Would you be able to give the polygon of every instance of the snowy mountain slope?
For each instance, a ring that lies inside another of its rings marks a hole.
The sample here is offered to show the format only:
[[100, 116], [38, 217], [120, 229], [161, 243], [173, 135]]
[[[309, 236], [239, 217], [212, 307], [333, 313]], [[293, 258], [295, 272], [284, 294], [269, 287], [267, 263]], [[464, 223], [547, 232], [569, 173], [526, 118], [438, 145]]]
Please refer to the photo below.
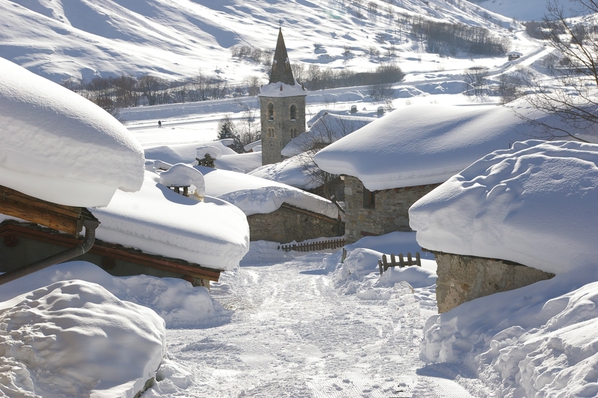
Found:
[[[384, 53], [392, 45], [400, 51], [410, 51], [415, 44], [406, 41], [399, 22], [402, 16], [417, 15], [445, 21], [487, 27], [498, 33], [511, 23], [510, 18], [495, 17], [489, 19], [486, 11], [471, 3], [440, 0], [399, 0], [392, 4], [379, 0], [367, 3], [327, 0], [256, 1], [228, 0], [215, 2], [207, 0], [11, 0], [0, 2], [0, 57], [6, 58], [54, 81], [61, 81], [71, 76], [88, 80], [99, 74], [104, 77], [125, 74], [137, 76], [148, 74], [169, 78], [178, 78], [217, 73], [232, 83], [250, 75], [264, 77], [263, 65], [232, 60], [230, 49], [237, 45], [248, 45], [261, 50], [274, 49], [276, 30], [282, 23], [288, 48], [293, 54], [294, 61], [339, 67], [353, 67], [369, 70], [375, 68], [378, 61], [363, 56], [372, 46]], [[343, 57], [343, 51], [351, 49], [351, 56]], [[321, 45], [316, 52], [314, 45]]]
[[[474, 3], [494, 13], [513, 18], [522, 21], [542, 21], [549, 0], [531, 0], [521, 1], [516, 3], [512, 1], [494, 0], [468, 0], [472, 3]], [[568, 0], [562, 0], [555, 2], [563, 8], [566, 16], [578, 16], [582, 15], [579, 9], [575, 9], [574, 4]]]

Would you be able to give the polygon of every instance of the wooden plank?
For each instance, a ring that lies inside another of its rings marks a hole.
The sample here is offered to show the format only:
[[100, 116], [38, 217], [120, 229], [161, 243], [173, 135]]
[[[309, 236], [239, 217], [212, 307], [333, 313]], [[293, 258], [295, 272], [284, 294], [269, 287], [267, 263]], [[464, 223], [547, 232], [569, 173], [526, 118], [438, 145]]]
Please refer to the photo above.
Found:
[[6, 187], [0, 186], [0, 213], [35, 223], [76, 236], [82, 230], [82, 208], [60, 205], [38, 199], [21, 193]]
[[[116, 259], [154, 268], [213, 281], [219, 281], [220, 270], [203, 267], [199, 265], [183, 261], [155, 255], [148, 254], [136, 249], [129, 249], [105, 242], [96, 239], [94, 246], [90, 249], [89, 253], [96, 254], [107, 258]], [[73, 247], [81, 243], [81, 240], [64, 234], [52, 233], [40, 229], [28, 228], [20, 225], [10, 224], [4, 224], [0, 226], [0, 236], [6, 236], [12, 234], [53, 244], [64, 247]]]

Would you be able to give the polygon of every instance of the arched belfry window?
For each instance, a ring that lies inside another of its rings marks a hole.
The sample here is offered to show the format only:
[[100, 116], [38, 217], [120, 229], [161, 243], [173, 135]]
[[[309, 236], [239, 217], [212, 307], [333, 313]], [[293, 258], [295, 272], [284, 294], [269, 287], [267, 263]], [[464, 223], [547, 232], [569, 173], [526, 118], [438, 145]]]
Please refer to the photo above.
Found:
[[297, 117], [297, 109], [296, 105], [292, 105], [290, 108], [290, 119], [293, 121], [295, 121]]
[[269, 121], [273, 121], [274, 119], [274, 105], [271, 103], [269, 103], [268, 106], [268, 119]]

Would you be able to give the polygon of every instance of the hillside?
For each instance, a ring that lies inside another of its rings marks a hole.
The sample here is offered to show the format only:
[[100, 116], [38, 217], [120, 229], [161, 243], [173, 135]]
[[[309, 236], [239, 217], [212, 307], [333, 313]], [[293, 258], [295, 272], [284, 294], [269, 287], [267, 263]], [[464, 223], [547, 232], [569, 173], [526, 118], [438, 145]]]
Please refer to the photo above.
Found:
[[513, 18], [489, 13], [478, 6], [468, 2], [438, 0], [362, 1], [340, 1], [292, 0], [288, 1], [226, 0], [216, 2], [208, 0], [183, 0], [175, 2], [164, 0], [12, 0], [0, 3], [1, 26], [0, 33], [0, 56], [54, 81], [59, 82], [71, 77], [88, 81], [95, 76], [105, 77], [126, 74], [138, 77], [147, 74], [170, 79], [188, 78], [199, 74], [216, 75], [232, 83], [239, 82], [249, 76], [266, 77], [263, 63], [271, 60], [267, 53], [257, 62], [233, 60], [230, 50], [244, 46], [264, 51], [273, 49], [277, 27], [282, 26], [293, 61], [304, 64], [363, 70], [373, 70], [386, 57], [418, 58], [423, 44], [408, 37], [403, 27], [405, 20], [417, 16], [439, 21], [485, 27], [506, 37]]

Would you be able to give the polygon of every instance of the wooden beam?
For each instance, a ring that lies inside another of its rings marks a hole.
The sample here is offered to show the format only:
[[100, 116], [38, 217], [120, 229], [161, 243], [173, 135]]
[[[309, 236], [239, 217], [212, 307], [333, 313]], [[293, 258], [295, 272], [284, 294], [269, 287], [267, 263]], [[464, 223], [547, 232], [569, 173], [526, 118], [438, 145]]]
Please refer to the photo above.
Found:
[[38, 199], [6, 187], [0, 185], [0, 213], [15, 217], [76, 236], [82, 231], [82, 208], [57, 204]]
[[[108, 258], [125, 261], [153, 268], [212, 281], [218, 281], [220, 276], [221, 270], [203, 267], [199, 265], [181, 260], [145, 253], [137, 249], [123, 247], [123, 246], [106, 242], [96, 239], [94, 245], [88, 252]], [[13, 234], [22, 237], [36, 240], [64, 247], [71, 247], [80, 244], [80, 240], [64, 234], [53, 233], [45, 229], [37, 228], [32, 228], [17, 224], [4, 222], [0, 226], [0, 237]]]

